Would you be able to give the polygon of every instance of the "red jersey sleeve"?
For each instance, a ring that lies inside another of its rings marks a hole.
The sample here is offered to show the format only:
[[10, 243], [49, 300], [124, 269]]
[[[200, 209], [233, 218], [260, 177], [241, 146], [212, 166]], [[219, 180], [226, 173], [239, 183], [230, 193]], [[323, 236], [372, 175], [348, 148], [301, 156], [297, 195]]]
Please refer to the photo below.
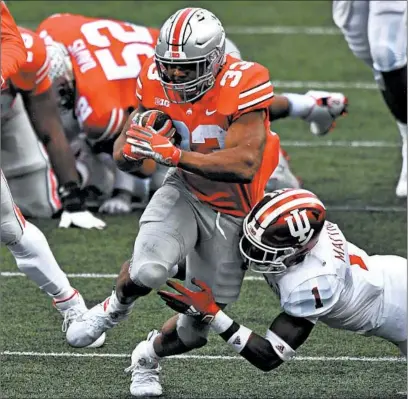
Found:
[[219, 80], [217, 79], [220, 91], [218, 106], [219, 111], [226, 115], [230, 115], [233, 121], [237, 119], [244, 114], [256, 110], [267, 109], [273, 100], [274, 93], [272, 85], [270, 81], [269, 71], [261, 65], [253, 62], [239, 61], [237, 60], [232, 63], [230, 58], [228, 64], [223, 69], [222, 74]]
[[34, 95], [42, 94], [50, 88], [52, 83], [48, 75], [49, 69], [49, 62], [45, 45], [42, 39], [34, 32], [24, 28], [18, 27], [19, 31], [24, 42], [25, 47], [27, 51], [27, 58], [25, 64], [20, 69], [18, 73], [11, 78], [13, 84], [18, 88], [25, 91], [29, 91]]
[[13, 18], [4, 2], [1, 0], [1, 85], [3, 85], [4, 81], [16, 73], [25, 62], [27, 56], [23, 41]]

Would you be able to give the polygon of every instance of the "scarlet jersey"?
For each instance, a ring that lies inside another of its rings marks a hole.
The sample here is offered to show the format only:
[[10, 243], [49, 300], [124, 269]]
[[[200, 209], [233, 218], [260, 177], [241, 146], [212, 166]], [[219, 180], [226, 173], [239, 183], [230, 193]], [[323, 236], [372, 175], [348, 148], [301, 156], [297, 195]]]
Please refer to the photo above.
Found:
[[26, 59], [26, 51], [14, 20], [3, 0], [0, 4], [1, 10], [1, 86], [3, 87], [4, 82], [11, 76], [15, 74], [24, 63]]
[[5, 83], [2, 91], [1, 102], [2, 117], [8, 117], [10, 111], [15, 99], [16, 92], [21, 91], [30, 92], [31, 95], [39, 95], [50, 89], [52, 83], [48, 76], [49, 66], [49, 62], [47, 55], [46, 48], [42, 39], [34, 32], [18, 26], [18, 31], [23, 41], [26, 51], [26, 58], [25, 62], [20, 68], [17, 73], [10, 77]]
[[395, 342], [403, 341], [407, 338], [406, 313], [407, 268], [406, 259], [395, 256], [370, 256], [364, 251], [346, 240], [338, 225], [326, 221], [317, 244], [300, 264], [289, 267], [285, 273], [280, 275], [265, 274], [266, 280], [280, 299], [281, 306], [285, 313], [297, 317], [306, 318], [315, 324], [319, 320], [331, 327], [352, 331], [367, 335], [376, 335]]
[[226, 62], [216, 79], [214, 86], [197, 103], [175, 104], [168, 101], [159, 79], [153, 58], [146, 62], [138, 80], [137, 96], [145, 108], [161, 110], [171, 117], [182, 139], [180, 146], [183, 150], [194, 151], [206, 154], [225, 148], [225, 137], [228, 129], [241, 115], [256, 110], [266, 110], [264, 123], [267, 139], [263, 154], [261, 166], [250, 184], [242, 184], [219, 182], [209, 180], [201, 176], [179, 169], [178, 171], [197, 198], [213, 207], [217, 211], [240, 217], [244, 217], [263, 195], [266, 183], [277, 165], [279, 156], [279, 137], [269, 131], [268, 107], [272, 101], [273, 95], [273, 88], [270, 82], [268, 69], [256, 63], [242, 61], [227, 55]]
[[79, 15], [67, 14], [55, 14], [42, 22], [36, 30], [47, 44], [52, 40], [64, 44], [69, 52], [73, 68], [76, 90], [75, 113], [81, 127], [84, 131], [91, 130], [101, 131], [100, 141], [119, 131], [126, 119], [128, 109], [137, 107], [138, 102], [135, 94], [136, 90], [136, 80], [146, 59], [154, 54], [154, 47], [158, 37], [158, 30], [148, 28], [124, 22], [107, 19], [91, 18]]
[[52, 83], [48, 76], [49, 66], [50, 66], [45, 45], [42, 39], [34, 32], [24, 28], [18, 27], [20, 33], [27, 51], [27, 56], [26, 61], [20, 69], [18, 73], [11, 78], [11, 81], [16, 88], [25, 91], [29, 91], [34, 95], [38, 95], [43, 93], [50, 88]]

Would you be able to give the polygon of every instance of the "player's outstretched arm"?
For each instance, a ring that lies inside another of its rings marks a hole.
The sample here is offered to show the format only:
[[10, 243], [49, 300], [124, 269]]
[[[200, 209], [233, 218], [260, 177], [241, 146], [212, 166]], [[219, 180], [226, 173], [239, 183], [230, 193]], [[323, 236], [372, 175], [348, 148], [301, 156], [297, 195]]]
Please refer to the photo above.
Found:
[[16, 24], [7, 7], [2, 0], [0, 5], [1, 9], [1, 85], [3, 85], [4, 81], [16, 73], [22, 65], [26, 62], [27, 54], [25, 46]]
[[261, 110], [257, 110], [242, 115], [230, 126], [226, 134], [225, 141], [225, 149], [209, 154], [203, 154], [196, 152], [188, 152], [182, 151], [180, 160], [177, 166], [185, 170], [202, 176], [215, 181], [242, 183], [250, 183], [260, 167], [267, 133], [264, 122], [265, 117], [265, 111]]
[[187, 289], [175, 281], [168, 281], [167, 285], [179, 292], [179, 294], [172, 293], [165, 291], [159, 291], [158, 293], [168, 306], [177, 311], [191, 316], [200, 317], [203, 322], [211, 323], [212, 329], [222, 337], [237, 352], [255, 366], [264, 371], [269, 371], [277, 367], [285, 361], [290, 360], [295, 354], [295, 350], [304, 343], [313, 328], [314, 324], [306, 319], [291, 316], [282, 312], [272, 323], [264, 338], [244, 326], [237, 323], [224, 313], [216, 303], [210, 288], [204, 283], [192, 278], [192, 283], [199, 287], [200, 291], [196, 292]]
[[219, 334], [238, 353], [252, 364], [263, 371], [269, 371], [279, 366], [285, 361], [290, 360], [295, 354], [295, 350], [304, 343], [313, 328], [314, 324], [303, 318], [296, 318], [283, 313], [276, 317], [266, 334], [265, 338], [252, 331], [248, 328], [235, 322], [222, 311], [219, 311], [211, 325], [213, 330]]
[[275, 95], [273, 100], [269, 107], [269, 119], [272, 121], [287, 117], [298, 118], [302, 119], [310, 123], [311, 132], [316, 135], [322, 135], [326, 134], [334, 127], [335, 121], [338, 117], [347, 113], [348, 99], [343, 93], [331, 93], [323, 91], [310, 91], [305, 94], [287, 93], [279, 95]]

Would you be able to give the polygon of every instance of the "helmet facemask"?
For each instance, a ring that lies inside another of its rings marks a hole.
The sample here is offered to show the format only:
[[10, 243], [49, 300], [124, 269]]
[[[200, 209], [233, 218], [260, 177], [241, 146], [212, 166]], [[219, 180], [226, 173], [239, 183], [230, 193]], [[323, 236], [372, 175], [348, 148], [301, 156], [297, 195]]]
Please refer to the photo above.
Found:
[[285, 261], [296, 254], [296, 250], [292, 247], [280, 248], [272, 248], [264, 245], [259, 241], [252, 237], [251, 233], [248, 229], [247, 223], [244, 223], [244, 234], [241, 238], [239, 245], [240, 251], [242, 255], [247, 262], [248, 267], [253, 271], [257, 273], [268, 273], [279, 274], [285, 272], [287, 268]]
[[[192, 59], [181, 59], [175, 58], [173, 59], [161, 57], [156, 54], [155, 59], [159, 76], [167, 98], [170, 102], [180, 104], [194, 101], [198, 99], [213, 87], [215, 82], [216, 77], [223, 63], [224, 54], [218, 47], [204, 57]], [[195, 72], [193, 79], [185, 82], [179, 83], [173, 81], [169, 73], [172, 68], [179, 68]]]

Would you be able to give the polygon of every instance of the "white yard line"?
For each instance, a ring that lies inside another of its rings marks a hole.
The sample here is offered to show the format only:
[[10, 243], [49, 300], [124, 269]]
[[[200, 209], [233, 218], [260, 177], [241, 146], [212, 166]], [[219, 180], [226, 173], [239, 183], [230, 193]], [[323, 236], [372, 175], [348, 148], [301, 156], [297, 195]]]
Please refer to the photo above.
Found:
[[401, 147], [401, 144], [397, 142], [385, 141], [362, 141], [356, 140], [352, 141], [336, 140], [326, 140], [322, 137], [320, 140], [316, 139], [311, 141], [289, 140], [282, 140], [281, 142], [282, 146], [287, 147], [308, 147], [312, 148], [317, 147], [328, 147], [351, 148], [396, 148]]
[[[340, 30], [334, 26], [276, 26], [272, 25], [256, 26], [226, 26], [225, 29], [227, 34], [252, 35], [291, 35], [322, 36], [330, 35], [331, 36], [338, 36], [342, 34]], [[34, 30], [38, 27], [38, 23], [21, 21], [18, 25]]]
[[[129, 358], [132, 354], [116, 353], [82, 353], [60, 352], [31, 352], [9, 351], [0, 351], [0, 356], [16, 356], [39, 357], [65, 357], [94, 358], [98, 357], [107, 358]], [[296, 361], [311, 361], [334, 362], [342, 361], [349, 362], [406, 362], [406, 359], [401, 357], [352, 357], [348, 356], [332, 357], [320, 356], [322, 357], [304, 356], [298, 356], [293, 359]], [[184, 359], [207, 360], [245, 360], [241, 357], [236, 356], [204, 355], [178, 355], [169, 357], [166, 359]]]
[[273, 26], [272, 24], [269, 26], [226, 26], [226, 33], [229, 34], [254, 35], [301, 35], [320, 36], [333, 35], [338, 36], [342, 34], [340, 30], [333, 26], [323, 27], [325, 26], [312, 26], [308, 27], [304, 26]]
[[344, 82], [346, 81], [297, 81], [275, 80], [271, 80], [273, 86], [277, 88], [307, 89], [335, 90], [348, 89], [378, 90], [378, 86], [374, 82], [356, 81]]

